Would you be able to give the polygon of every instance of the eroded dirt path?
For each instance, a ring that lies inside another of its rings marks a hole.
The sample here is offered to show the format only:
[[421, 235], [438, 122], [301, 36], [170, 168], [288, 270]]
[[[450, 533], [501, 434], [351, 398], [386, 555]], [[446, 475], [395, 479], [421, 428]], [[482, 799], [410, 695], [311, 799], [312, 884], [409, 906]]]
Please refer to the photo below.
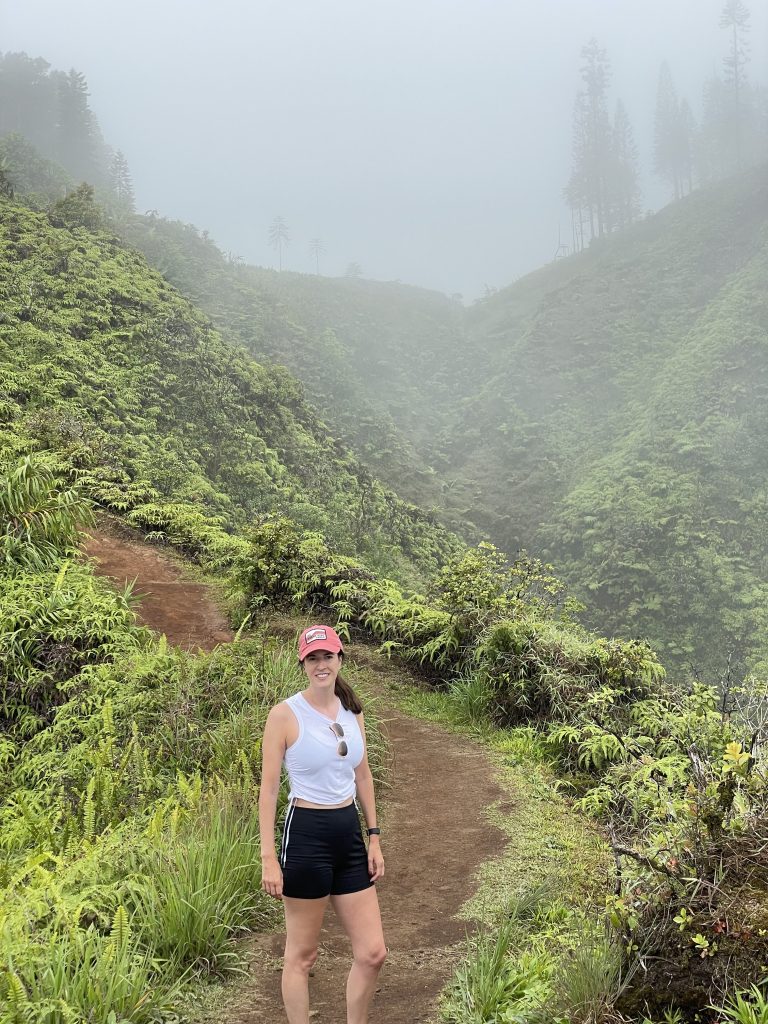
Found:
[[[391, 788], [384, 798], [382, 847], [386, 862], [386, 877], [377, 885], [390, 952], [373, 1005], [371, 1024], [424, 1024], [434, 1018], [434, 1003], [454, 964], [468, 926], [454, 916], [473, 890], [473, 875], [480, 864], [501, 852], [503, 835], [488, 822], [484, 809], [504, 797], [482, 748], [424, 721], [411, 718], [386, 705], [385, 695], [377, 713], [383, 718], [394, 756]], [[201, 584], [185, 580], [180, 569], [158, 549], [127, 537], [99, 532], [86, 545], [87, 553], [96, 559], [97, 570], [120, 583], [136, 579], [136, 592], [145, 595], [141, 609], [142, 620], [185, 649], [209, 649], [232, 638], [225, 621]], [[276, 1024], [284, 1020], [279, 987], [283, 934], [257, 936], [248, 942], [252, 957], [251, 971], [212, 1020], [236, 1024]], [[317, 1024], [341, 1024], [344, 1019], [344, 984], [349, 965], [348, 942], [329, 912], [311, 985], [312, 1019]], [[386, 694], [386, 667], [363, 650], [350, 653], [381, 678], [381, 693]]]
[[232, 633], [224, 616], [212, 600], [207, 586], [184, 578], [178, 566], [158, 548], [126, 534], [99, 529], [92, 531], [84, 546], [85, 554], [94, 559], [97, 572], [114, 580], [118, 588], [135, 581], [134, 594], [142, 598], [137, 610], [141, 621], [156, 631], [166, 635], [170, 643], [188, 651], [207, 650], [232, 639]]

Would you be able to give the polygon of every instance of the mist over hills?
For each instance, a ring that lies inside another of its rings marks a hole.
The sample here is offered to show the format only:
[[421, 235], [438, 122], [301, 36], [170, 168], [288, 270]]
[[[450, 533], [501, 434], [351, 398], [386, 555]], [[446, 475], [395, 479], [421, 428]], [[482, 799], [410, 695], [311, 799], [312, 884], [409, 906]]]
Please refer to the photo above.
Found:
[[[220, 251], [204, 231], [151, 213], [133, 214], [129, 176], [117, 153], [101, 144], [90, 148], [89, 164], [62, 169], [16, 132], [0, 140], [4, 189], [40, 211], [53, 207], [61, 228], [98, 230], [108, 223], [83, 190], [62, 199], [81, 171], [94, 179], [111, 226], [211, 318], [224, 337], [266, 364], [282, 364], [304, 384], [311, 411], [288, 375], [276, 377], [287, 408], [264, 442], [287, 465], [269, 485], [276, 497], [290, 476], [290, 504], [305, 526], [330, 532], [342, 549], [359, 551], [369, 528], [385, 544], [378, 557], [395, 564], [397, 542], [385, 520], [394, 506], [372, 474], [427, 510], [426, 533], [437, 517], [470, 540], [486, 535], [511, 555], [521, 547], [547, 557], [589, 607], [593, 625], [650, 639], [678, 669], [718, 671], [728, 650], [740, 670], [764, 659], [765, 570], [768, 565], [762, 522], [766, 313], [763, 288], [768, 217], [768, 173], [764, 165], [692, 194], [655, 215], [593, 242], [584, 252], [556, 261], [467, 309], [436, 292], [350, 277], [333, 279], [249, 267]], [[235, 518], [276, 504], [252, 499], [220, 483], [241, 458], [236, 446], [225, 459], [209, 454], [189, 470], [197, 478], [205, 458], [213, 460], [210, 508]], [[81, 75], [48, 75], [46, 62], [28, 62], [44, 91], [60, 89], [80, 130], [95, 132]], [[338, 515], [320, 514], [307, 491], [320, 476], [300, 472], [307, 456], [331, 474], [351, 465], [350, 447], [360, 461], [340, 476]], [[57, 151], [50, 116], [36, 108], [49, 155]], [[449, 539], [430, 541], [423, 565], [433, 565]], [[314, 444], [334, 447], [339, 437], [338, 457], [308, 455]], [[219, 349], [207, 376], [230, 375]], [[405, 544], [418, 563], [417, 530]], [[155, 403], [138, 388], [133, 403]], [[348, 507], [342, 493], [350, 487], [357, 497]], [[39, 224], [30, 236], [48, 246]], [[166, 466], [166, 497], [174, 487]], [[300, 435], [316, 438], [306, 450]]]
[[288, 515], [304, 529], [318, 531], [341, 551], [358, 554], [394, 575], [417, 578], [434, 571], [459, 543], [428, 514], [404, 502], [378, 482], [326, 428], [304, 401], [299, 383], [281, 367], [262, 366], [237, 347], [226, 343], [207, 320], [121, 239], [100, 227], [101, 212], [83, 187], [42, 214], [0, 196], [0, 451], [4, 458], [31, 450], [52, 451], [100, 503], [161, 536], [191, 536], [202, 515], [229, 532], [267, 514]]
[[[212, 245], [189, 228], [158, 221], [152, 226], [133, 221], [134, 240], [147, 251], [150, 246], [173, 279], [196, 297], [221, 326], [260, 356], [286, 363], [304, 383], [324, 418], [356, 447], [381, 476], [414, 500], [440, 508], [444, 520], [471, 537], [486, 535], [510, 554], [523, 547], [548, 558], [587, 604], [593, 625], [649, 638], [680, 671], [720, 671], [730, 651], [734, 666], [754, 665], [763, 658], [766, 553], [758, 507], [762, 465], [766, 318], [761, 282], [768, 222], [768, 176], [762, 167], [695, 194], [574, 257], [557, 261], [465, 311], [437, 294], [399, 286], [262, 271], [217, 260], [217, 285], [193, 269]], [[170, 266], [169, 241], [184, 239], [176, 267]]]

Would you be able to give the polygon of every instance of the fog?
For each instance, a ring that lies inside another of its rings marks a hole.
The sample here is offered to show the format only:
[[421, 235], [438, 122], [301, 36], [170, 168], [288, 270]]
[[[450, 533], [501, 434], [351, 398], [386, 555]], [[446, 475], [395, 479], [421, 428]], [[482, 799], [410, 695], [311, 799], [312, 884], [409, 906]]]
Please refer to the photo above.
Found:
[[[530, 4], [501, 0], [214, 0], [0, 0], [0, 49], [44, 57], [56, 68], [81, 70], [88, 78], [92, 104], [107, 142], [127, 154], [140, 212], [148, 209], [207, 228], [224, 251], [261, 265], [276, 266], [276, 255], [266, 239], [271, 220], [282, 215], [292, 238], [282, 260], [288, 270], [314, 272], [309, 239], [322, 238], [321, 273], [337, 276], [353, 261], [370, 277], [431, 287], [472, 299], [554, 258], [560, 232], [570, 242], [570, 218], [561, 195], [570, 171], [572, 107], [579, 80], [580, 49], [594, 34], [612, 60], [611, 100], [624, 99], [640, 154], [645, 208], [654, 209], [666, 202], [667, 190], [651, 171], [653, 118], [660, 61], [668, 59], [678, 91], [699, 114], [703, 80], [721, 67], [728, 39], [718, 24], [723, 0], [544, 0]], [[747, 0], [752, 14], [750, 78], [767, 84], [768, 10], [765, 3]]]

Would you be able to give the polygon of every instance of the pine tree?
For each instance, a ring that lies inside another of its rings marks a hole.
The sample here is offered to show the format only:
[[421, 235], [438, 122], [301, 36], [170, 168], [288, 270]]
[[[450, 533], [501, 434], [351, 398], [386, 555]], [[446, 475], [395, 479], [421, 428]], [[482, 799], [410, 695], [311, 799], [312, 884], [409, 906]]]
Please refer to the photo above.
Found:
[[24, 53], [0, 54], [0, 135], [15, 133], [22, 135], [44, 154], [50, 157], [55, 156], [55, 129], [56, 119], [55, 87], [49, 74], [50, 65], [41, 58], [32, 59]]
[[582, 65], [581, 74], [586, 87], [587, 143], [586, 179], [592, 235], [601, 236], [608, 228], [608, 203], [606, 177], [611, 155], [611, 132], [607, 106], [606, 92], [610, 78], [610, 66], [605, 50], [599, 47], [594, 36], [581, 52], [586, 64]]
[[573, 234], [573, 251], [582, 251], [585, 245], [585, 231], [589, 224], [589, 215], [586, 172], [588, 143], [586, 97], [583, 91], [578, 91], [574, 105], [572, 136], [572, 169], [568, 184], [564, 190], [564, 195], [571, 209]]
[[58, 107], [57, 130], [57, 159], [76, 179], [93, 182], [99, 176], [96, 160], [96, 136], [95, 125], [88, 104], [88, 89], [84, 76], [73, 69], [67, 73], [56, 72]]
[[686, 187], [689, 194], [693, 191], [694, 157], [695, 143], [697, 135], [697, 127], [694, 115], [687, 100], [683, 99], [680, 103], [679, 110], [679, 143], [678, 148], [679, 166], [681, 178], [681, 191], [685, 193]]
[[574, 250], [584, 248], [586, 232], [593, 238], [629, 224], [639, 215], [641, 208], [637, 152], [629, 119], [623, 103], [617, 102], [615, 121], [611, 123], [607, 106], [607, 92], [610, 76], [610, 66], [606, 53], [593, 38], [582, 50], [583, 63], [580, 74], [585, 87], [577, 93], [573, 121], [572, 172], [564, 193], [572, 212]]
[[654, 130], [654, 168], [657, 174], [668, 181], [672, 188], [674, 199], [678, 199], [692, 190], [693, 166], [692, 152], [695, 123], [689, 104], [685, 100], [679, 101], [669, 66], [666, 61], [661, 64], [657, 96]]
[[117, 150], [110, 164], [110, 182], [119, 207], [122, 211], [131, 213], [135, 212], [135, 199], [132, 181], [126, 157], [121, 150]]
[[317, 275], [320, 276], [320, 256], [326, 254], [326, 248], [322, 238], [316, 237], [311, 239], [309, 245], [310, 253], [315, 257], [316, 271]]
[[640, 216], [642, 205], [642, 197], [639, 181], [637, 149], [628, 115], [623, 103], [620, 99], [617, 103], [612, 133], [612, 162], [607, 181], [609, 200], [609, 224], [611, 229], [626, 227]]
[[682, 194], [679, 163], [677, 156], [677, 134], [680, 121], [680, 106], [668, 63], [664, 61], [661, 66], [659, 77], [654, 128], [654, 169], [658, 175], [668, 180], [672, 186], [674, 199], [679, 199]]
[[729, 118], [731, 105], [726, 86], [718, 75], [713, 75], [704, 85], [702, 109], [702, 121], [696, 148], [696, 161], [698, 177], [704, 182], [718, 181], [733, 171], [733, 156], [729, 143], [732, 136], [732, 126]]
[[748, 37], [750, 17], [750, 12], [742, 0], [727, 0], [720, 17], [720, 27], [729, 31], [729, 50], [723, 62], [725, 75], [726, 99], [727, 104], [725, 122], [726, 133], [723, 142], [732, 156], [728, 163], [733, 171], [744, 164], [745, 139], [747, 124], [749, 120], [749, 112], [747, 108], [748, 88], [746, 67], [748, 63], [749, 45]]

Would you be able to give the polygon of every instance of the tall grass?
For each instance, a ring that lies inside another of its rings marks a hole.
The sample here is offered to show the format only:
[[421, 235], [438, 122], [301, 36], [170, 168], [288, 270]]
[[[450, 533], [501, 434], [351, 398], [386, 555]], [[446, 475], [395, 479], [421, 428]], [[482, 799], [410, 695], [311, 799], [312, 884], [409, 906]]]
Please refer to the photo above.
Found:
[[448, 1024], [486, 1024], [498, 1021], [507, 1024], [524, 1024], [533, 1018], [547, 996], [552, 968], [550, 958], [543, 952], [518, 952], [524, 933], [524, 924], [534, 919], [540, 912], [547, 895], [545, 888], [537, 888], [523, 894], [507, 906], [505, 914], [496, 930], [485, 930], [467, 943], [467, 956], [456, 972], [441, 1006], [441, 1017]]
[[65, 933], [52, 935], [46, 945], [22, 962], [7, 961], [5, 969], [0, 975], [0, 1024], [114, 1024], [118, 1021], [129, 1021], [133, 1024], [157, 1024], [171, 1011], [178, 994], [178, 987], [159, 971], [149, 952], [134, 942], [125, 909], [119, 907], [110, 933], [107, 937], [91, 926], [86, 930], [73, 929]]
[[265, 922], [271, 917], [267, 900], [260, 890], [261, 871], [257, 807], [252, 793], [219, 784], [209, 791], [199, 817], [187, 829], [146, 852], [141, 867], [146, 876], [145, 884], [136, 891], [135, 917], [141, 938], [173, 974], [221, 975], [241, 968], [241, 958], [234, 943], [237, 933]]
[[757, 985], [753, 985], [748, 993], [739, 992], [732, 996], [724, 1007], [718, 1009], [723, 1018], [723, 1022], [730, 1022], [730, 1024], [768, 1024], [768, 1002], [765, 995]]
[[450, 705], [460, 723], [476, 728], [488, 728], [491, 722], [494, 699], [492, 688], [487, 677], [478, 671], [469, 671], [450, 681], [448, 693]]
[[546, 1003], [547, 1017], [540, 1017], [541, 1024], [563, 1021], [569, 1024], [600, 1024], [607, 1019], [627, 981], [622, 972], [622, 950], [618, 942], [608, 935], [596, 934], [586, 937], [564, 964], [554, 981], [552, 994]]

